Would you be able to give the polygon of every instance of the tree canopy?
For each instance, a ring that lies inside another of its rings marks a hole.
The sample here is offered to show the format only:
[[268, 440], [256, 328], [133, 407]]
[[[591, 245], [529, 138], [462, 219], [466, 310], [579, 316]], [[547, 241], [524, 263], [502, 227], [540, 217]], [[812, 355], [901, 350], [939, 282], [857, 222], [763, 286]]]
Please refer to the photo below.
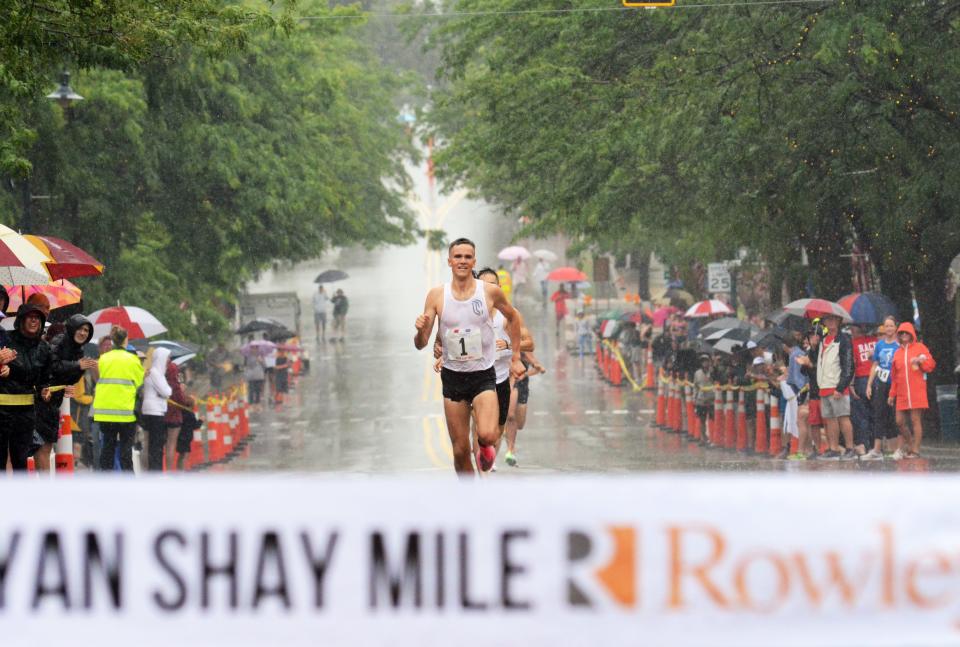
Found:
[[437, 25], [430, 37], [440, 50], [443, 88], [436, 93], [432, 133], [441, 144], [437, 170], [448, 185], [457, 183], [532, 219], [531, 231], [562, 231], [605, 250], [652, 248], [670, 263], [721, 260], [746, 246], [777, 280], [797, 270], [805, 249], [816, 293], [833, 299], [851, 290], [850, 254], [855, 247], [871, 256], [885, 290], [896, 299], [908, 317], [911, 289], [919, 301], [924, 335], [937, 348], [945, 373], [953, 369], [954, 308], [946, 307], [945, 284], [950, 261], [960, 252], [960, 212], [957, 208], [960, 86], [951, 71], [960, 55], [957, 33], [960, 2], [905, 3], [894, 0], [852, 0], [752, 6], [703, 3], [670, 9], [609, 11], [598, 2], [583, 3], [580, 11], [543, 11], [568, 8], [565, 2], [545, 2], [535, 14], [520, 0], [459, 0], [446, 6], [455, 15]]
[[[403, 89], [403, 80], [380, 64], [357, 34], [363, 22], [354, 8], [328, 9], [323, 2], [301, 2], [293, 9], [202, 0], [165, 3], [120, 3], [114, 17], [96, 12], [89, 23], [68, 2], [66, 12], [78, 21], [63, 27], [79, 44], [69, 46], [44, 39], [48, 25], [38, 18], [30, 44], [45, 55], [19, 76], [29, 80], [30, 89], [10, 99], [4, 109], [20, 112], [19, 121], [6, 120], [0, 107], [0, 123], [29, 136], [8, 139], [6, 221], [30, 231], [62, 236], [93, 253], [108, 266], [103, 278], [81, 281], [88, 310], [119, 300], [151, 309], [176, 335], [201, 340], [226, 329], [228, 307], [244, 282], [273, 261], [311, 259], [332, 245], [410, 243], [416, 227], [401, 198], [408, 184], [401, 160], [412, 153], [411, 143], [396, 118], [395, 96]], [[74, 74], [73, 86], [86, 100], [66, 111], [44, 99], [58, 66], [50, 48], [67, 57]], [[96, 24], [115, 38], [90, 40]], [[298, 15], [326, 16], [336, 12], [337, 20], [298, 20]]]

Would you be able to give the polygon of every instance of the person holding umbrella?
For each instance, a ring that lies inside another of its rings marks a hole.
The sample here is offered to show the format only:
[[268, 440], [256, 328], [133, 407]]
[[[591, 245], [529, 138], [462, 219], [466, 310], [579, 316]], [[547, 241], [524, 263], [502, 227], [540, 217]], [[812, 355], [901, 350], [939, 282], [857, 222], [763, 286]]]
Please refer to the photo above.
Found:
[[248, 386], [248, 401], [251, 406], [255, 407], [259, 407], [263, 391], [265, 376], [264, 364], [262, 356], [253, 347], [254, 339], [251, 334], [247, 339], [247, 343], [244, 348], [249, 350], [244, 350], [244, 368], [243, 377]]
[[935, 369], [936, 363], [929, 350], [925, 345], [917, 340], [916, 332], [912, 323], [904, 322], [898, 327], [897, 332], [900, 347], [894, 355], [891, 371], [891, 385], [887, 403], [891, 406], [896, 406], [896, 421], [901, 437], [901, 446], [894, 455], [895, 460], [902, 458], [919, 458], [923, 434], [922, 421], [923, 412], [928, 408], [927, 387], [927, 374]]
[[317, 292], [313, 296], [313, 303], [314, 318], [316, 333], [316, 341], [326, 341], [325, 332], [326, 334], [327, 317], [331, 302], [330, 298], [326, 292], [323, 284], [320, 284]]
[[[858, 458], [854, 448], [853, 429], [850, 417], [850, 395], [849, 391], [854, 375], [853, 345], [850, 336], [840, 330], [842, 319], [838, 314], [830, 313], [820, 319], [827, 330], [820, 344], [817, 363], [817, 382], [819, 386], [821, 402], [821, 413], [827, 432], [829, 449], [820, 457], [825, 460], [852, 460]], [[842, 433], [845, 449], [841, 453], [839, 442]]]

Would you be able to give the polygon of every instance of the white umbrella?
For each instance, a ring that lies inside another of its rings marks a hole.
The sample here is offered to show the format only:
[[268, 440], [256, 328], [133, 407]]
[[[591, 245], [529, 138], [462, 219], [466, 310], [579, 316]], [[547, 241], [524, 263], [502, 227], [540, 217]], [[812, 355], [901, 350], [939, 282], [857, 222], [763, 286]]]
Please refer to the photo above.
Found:
[[525, 260], [530, 258], [531, 256], [530, 252], [525, 248], [521, 246], [511, 246], [506, 248], [505, 248], [498, 253], [498, 259], [508, 261]]
[[549, 263], [556, 262], [558, 258], [557, 254], [549, 250], [543, 249], [538, 249], [533, 252], [533, 256], [539, 259]]
[[167, 331], [166, 327], [153, 315], [140, 307], [118, 306], [102, 309], [91, 314], [87, 317], [93, 325], [94, 330], [93, 334], [94, 340], [109, 335], [112, 325], [119, 325], [127, 330], [129, 340], [152, 337]]

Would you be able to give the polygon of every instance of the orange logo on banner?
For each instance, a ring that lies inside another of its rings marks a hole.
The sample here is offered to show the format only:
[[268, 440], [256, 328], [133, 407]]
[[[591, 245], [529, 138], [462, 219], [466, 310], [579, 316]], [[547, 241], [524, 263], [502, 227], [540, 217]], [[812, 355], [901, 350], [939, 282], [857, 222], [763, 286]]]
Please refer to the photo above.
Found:
[[636, 531], [631, 527], [615, 526], [608, 529], [613, 538], [615, 549], [613, 559], [604, 567], [596, 571], [596, 576], [610, 594], [612, 598], [625, 607], [631, 607], [635, 605], [637, 600], [635, 575], [636, 571]]

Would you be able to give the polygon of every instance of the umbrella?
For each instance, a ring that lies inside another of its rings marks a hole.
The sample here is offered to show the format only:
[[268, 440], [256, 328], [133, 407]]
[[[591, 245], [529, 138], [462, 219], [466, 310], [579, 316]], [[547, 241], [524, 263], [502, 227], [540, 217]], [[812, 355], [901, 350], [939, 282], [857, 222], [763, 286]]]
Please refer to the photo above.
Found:
[[780, 327], [762, 329], [753, 335], [753, 340], [761, 347], [772, 349], [778, 349], [782, 347], [784, 340], [790, 336], [790, 331]]
[[41, 285], [49, 283], [51, 278], [44, 264], [52, 259], [38, 249], [23, 236], [6, 226], [0, 224], [0, 284], [7, 285]]
[[525, 248], [521, 246], [510, 246], [501, 250], [497, 255], [498, 259], [508, 261], [525, 260], [531, 258], [531, 253]]
[[737, 339], [728, 338], [724, 338], [718, 340], [712, 344], [714, 351], [728, 354], [732, 354], [743, 349], [745, 342]]
[[622, 319], [623, 311], [616, 309], [612, 309], [596, 316], [598, 320], [617, 320]]
[[335, 282], [347, 279], [349, 277], [347, 273], [340, 270], [332, 269], [331, 270], [327, 270], [319, 274], [314, 280], [315, 283], [324, 283]]
[[240, 347], [239, 352], [245, 356], [264, 356], [269, 354], [278, 347], [277, 345], [269, 341], [260, 339], [251, 341]]
[[880, 293], [874, 292], [867, 292], [863, 293], [853, 293], [843, 297], [838, 301], [838, 305], [850, 313], [854, 323], [868, 325], [878, 325], [888, 316], [896, 317], [898, 313], [895, 304], [887, 297]]
[[139, 350], [145, 351], [151, 347], [163, 347], [170, 351], [171, 360], [177, 359], [187, 355], [196, 355], [199, 349], [197, 345], [184, 341], [160, 340], [153, 340], [149, 341], [141, 338], [131, 342], [132, 345]]
[[673, 314], [679, 312], [679, 309], [673, 306], [664, 306], [654, 311], [651, 316], [653, 324], [658, 327], [663, 325], [668, 318]]
[[20, 305], [35, 294], [43, 294], [48, 300], [52, 310], [79, 303], [82, 297], [82, 292], [80, 288], [66, 280], [60, 280], [41, 285], [4, 286], [10, 298], [6, 311], [10, 313], [16, 312]]
[[847, 323], [852, 323], [852, 318], [848, 311], [836, 303], [822, 299], [812, 298], [807, 298], [794, 301], [784, 306], [783, 310], [789, 314], [792, 314], [810, 319], [831, 315], [837, 316]]
[[557, 282], [574, 282], [587, 281], [588, 279], [587, 275], [578, 269], [571, 267], [562, 267], [552, 270], [547, 276], [547, 280]]
[[736, 341], [742, 345], [749, 341], [753, 340], [759, 329], [737, 327], [719, 330], [711, 333], [704, 337], [705, 341], [714, 343], [724, 339]]
[[724, 317], [710, 322], [702, 326], [699, 330], [699, 336], [706, 337], [712, 333], [720, 330], [739, 327], [746, 328], [752, 327], [749, 322], [733, 317]]
[[701, 301], [694, 304], [686, 311], [684, 316], [690, 318], [699, 318], [712, 316], [720, 314], [733, 314], [733, 310], [723, 302], [712, 298], [711, 300]]
[[662, 298], [670, 300], [671, 305], [678, 307], [689, 307], [696, 301], [692, 294], [680, 288], [669, 288], [664, 294]]
[[258, 317], [247, 322], [234, 332], [241, 335], [259, 332], [268, 332], [279, 330], [286, 330], [286, 325], [275, 319], [263, 317]]
[[533, 256], [548, 263], [556, 262], [558, 259], [558, 255], [550, 250], [543, 249], [533, 250]]
[[94, 328], [94, 338], [99, 338], [108, 335], [113, 325], [119, 325], [126, 329], [130, 340], [151, 337], [167, 331], [166, 327], [154, 316], [146, 310], [138, 307], [118, 305], [114, 307], [99, 310], [87, 316]]
[[188, 353], [171, 359], [172, 363], [178, 366], [181, 366], [186, 363], [193, 359], [197, 356], [197, 353]]
[[803, 317], [788, 313], [782, 310], [777, 311], [769, 314], [765, 318], [765, 320], [781, 328], [791, 331], [804, 333], [809, 327], [809, 321]]
[[623, 314], [620, 319], [624, 321], [629, 321], [637, 324], [644, 323], [652, 323], [652, 313], [648, 309], [643, 311], [634, 311]]
[[98, 276], [102, 274], [104, 265], [85, 251], [74, 245], [61, 239], [48, 236], [32, 235], [23, 236], [35, 247], [49, 258], [44, 264], [52, 280], [85, 276]]

